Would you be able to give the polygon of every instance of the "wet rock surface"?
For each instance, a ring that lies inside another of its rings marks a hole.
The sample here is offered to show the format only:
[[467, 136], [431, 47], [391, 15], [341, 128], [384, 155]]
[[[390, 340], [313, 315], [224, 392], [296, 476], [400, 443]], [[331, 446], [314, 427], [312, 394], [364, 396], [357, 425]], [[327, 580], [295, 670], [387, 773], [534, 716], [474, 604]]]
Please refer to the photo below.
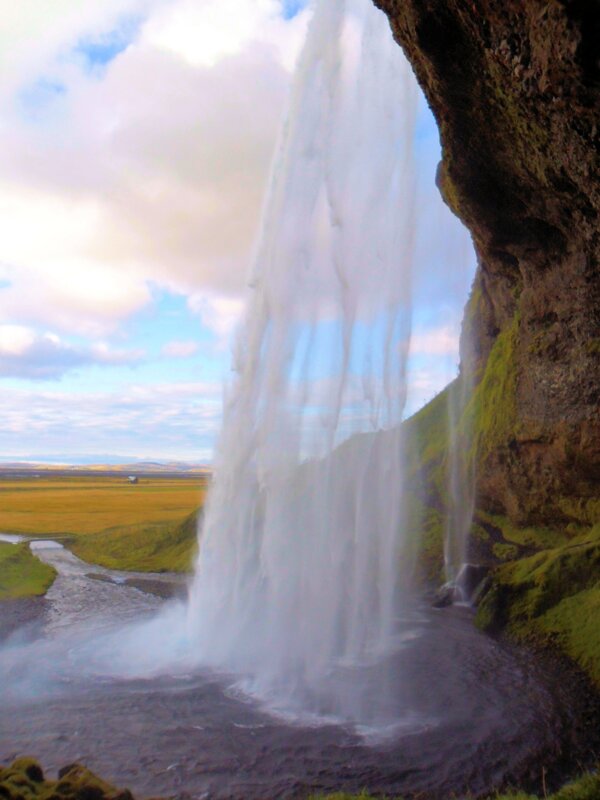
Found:
[[109, 575], [94, 573], [87, 573], [86, 577], [92, 580], [96, 580], [114, 584], [115, 585], [124, 585], [132, 587], [151, 595], [164, 599], [169, 599], [173, 598], [184, 599], [187, 594], [187, 576], [179, 576], [174, 574], [170, 574], [168, 579], [162, 579], [156, 575], [153, 577], [143, 577], [123, 578], [116, 580]]
[[[3, 714], [0, 723], [0, 762], [9, 763], [24, 752], [36, 755], [51, 775], [67, 763], [81, 762], [114, 785], [129, 787], [136, 795], [172, 795], [181, 792], [216, 798], [304, 797], [309, 791], [358, 790], [395, 794], [421, 791], [433, 799], [470, 789], [474, 794], [510, 781], [534, 788], [539, 784], [539, 763], [552, 764], [556, 773], [548, 776], [550, 784], [584, 750], [573, 721], [582, 708], [562, 678], [535, 664], [527, 652], [514, 650], [479, 633], [472, 627], [472, 614], [467, 609], [455, 608], [420, 615], [417, 638], [411, 638], [383, 664], [364, 669], [359, 677], [361, 687], [372, 687], [362, 699], [369, 708], [384, 707], [389, 725], [365, 729], [273, 717], [253, 703], [242, 699], [232, 679], [207, 673], [186, 677], [143, 680], [94, 680], [69, 673], [67, 653], [62, 671], [63, 686], [56, 684], [51, 692], [39, 685], [32, 696], [6, 698], [7, 682], [3, 674]], [[351, 691], [357, 673], [342, 671], [336, 679]]]
[[25, 629], [29, 630], [43, 627], [48, 607], [47, 601], [42, 597], [19, 599], [7, 599], [0, 602], [0, 643], [14, 633]]
[[[514, 327], [516, 336], [511, 356], [512, 380], [506, 384], [501, 403], [512, 410], [506, 425], [497, 427], [482, 450], [478, 472], [479, 504], [495, 513], [504, 513], [520, 524], [589, 523], [596, 518], [600, 475], [600, 116], [600, 6], [599, 2], [490, 0], [374, 0], [389, 16], [394, 34], [408, 56], [440, 126], [443, 155], [437, 181], [448, 204], [472, 232], [480, 264], [465, 322], [462, 350], [463, 368], [481, 377], [498, 336]], [[503, 415], [499, 407], [489, 413]]]
[[[319, 716], [273, 716], [241, 691], [240, 678], [194, 668], [180, 674], [124, 678], [110, 665], [121, 658], [128, 624], [177, 607], [122, 582], [122, 573], [97, 572], [112, 580], [91, 579], [89, 566], [61, 548], [39, 551], [60, 573], [46, 597], [47, 607], [38, 629], [23, 629], [0, 654], [0, 763], [7, 764], [27, 753], [39, 758], [49, 777], [68, 764], [82, 763], [113, 785], [128, 788], [138, 796], [207, 796], [217, 800], [304, 797], [311, 791], [359, 791], [367, 786], [374, 793], [394, 795], [424, 792], [427, 798], [442, 798], [468, 790], [475, 795], [506, 783], [540, 789], [540, 764], [549, 765], [548, 787], [596, 755], [594, 733], [600, 730], [596, 696], [584, 678], [561, 666], [486, 636], [473, 627], [473, 612], [465, 606], [434, 610], [420, 603], [398, 625], [396, 648], [387, 657], [365, 665], [341, 665], [331, 676], [333, 694], [353, 699], [361, 725], [348, 725], [332, 719], [329, 707], [322, 705]], [[133, 646], [159, 656], [164, 644], [141, 638]]]

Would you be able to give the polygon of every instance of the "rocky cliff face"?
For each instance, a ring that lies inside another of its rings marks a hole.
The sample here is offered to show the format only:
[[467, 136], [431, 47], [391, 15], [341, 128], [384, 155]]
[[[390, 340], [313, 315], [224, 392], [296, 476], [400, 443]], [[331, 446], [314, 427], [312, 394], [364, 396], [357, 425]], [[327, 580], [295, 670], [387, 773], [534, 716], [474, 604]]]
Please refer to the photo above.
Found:
[[478, 505], [493, 514], [503, 514], [519, 525], [586, 525], [600, 517], [600, 1], [584, 0], [374, 0], [388, 15], [395, 35], [408, 56], [439, 124], [444, 155], [437, 175], [444, 200], [471, 230], [480, 264], [466, 318], [462, 357], [465, 369], [472, 370], [479, 385], [477, 433], [479, 437]]

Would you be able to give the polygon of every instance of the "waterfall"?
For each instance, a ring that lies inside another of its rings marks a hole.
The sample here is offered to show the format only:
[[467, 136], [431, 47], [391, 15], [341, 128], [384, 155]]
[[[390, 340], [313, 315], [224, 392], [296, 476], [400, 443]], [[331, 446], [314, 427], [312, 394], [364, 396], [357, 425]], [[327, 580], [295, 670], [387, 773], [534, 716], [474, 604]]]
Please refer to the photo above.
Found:
[[371, 701], [334, 676], [381, 662], [390, 650], [414, 570], [415, 545], [406, 532], [403, 491], [404, 457], [401, 423], [406, 405], [416, 236], [415, 123], [419, 91], [409, 66], [391, 34], [387, 18], [368, 0], [318, 0], [299, 64], [271, 176], [251, 277], [249, 306], [234, 351], [234, 376], [226, 394], [223, 427], [215, 459], [215, 479], [205, 511], [201, 546], [187, 611], [187, 633], [204, 662], [247, 677], [245, 687], [277, 706], [334, 714], [352, 720], [364, 719]]
[[238, 338], [234, 361], [236, 373], [226, 401], [223, 428], [215, 463], [215, 479], [205, 516], [202, 544], [188, 610], [188, 628], [215, 664], [252, 675], [259, 688], [286, 696], [316, 697], [333, 664], [356, 664], [376, 657], [390, 642], [402, 568], [402, 445], [399, 428], [406, 397], [406, 364], [410, 336], [414, 222], [413, 131], [417, 98], [415, 81], [399, 47], [393, 42], [387, 18], [367, 0], [322, 0], [317, 5], [299, 65], [272, 175], [251, 281], [252, 291], [247, 317]]

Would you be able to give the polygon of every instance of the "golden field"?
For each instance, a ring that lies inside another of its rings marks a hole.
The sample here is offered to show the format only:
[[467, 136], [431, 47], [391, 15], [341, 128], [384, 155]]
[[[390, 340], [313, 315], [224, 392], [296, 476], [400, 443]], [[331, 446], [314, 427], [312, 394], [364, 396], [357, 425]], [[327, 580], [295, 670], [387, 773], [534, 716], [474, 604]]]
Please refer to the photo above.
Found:
[[111, 528], [179, 522], [203, 505], [207, 483], [201, 478], [168, 478], [140, 477], [138, 485], [129, 484], [126, 477], [44, 476], [39, 478], [13, 479], [0, 479], [0, 532], [25, 534], [35, 536], [81, 536], [99, 533]]

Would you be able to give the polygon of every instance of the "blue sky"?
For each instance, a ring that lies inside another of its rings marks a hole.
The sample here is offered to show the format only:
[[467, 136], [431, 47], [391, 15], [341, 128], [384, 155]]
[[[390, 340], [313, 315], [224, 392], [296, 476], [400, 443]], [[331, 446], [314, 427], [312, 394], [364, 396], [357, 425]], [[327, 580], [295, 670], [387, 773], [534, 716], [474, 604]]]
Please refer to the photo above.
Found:
[[[33, 455], [51, 460], [69, 453], [73, 462], [91, 453], [137, 458], [209, 461], [220, 422], [222, 383], [229, 378], [231, 337], [244, 306], [245, 286], [269, 165], [294, 63], [310, 13], [299, 0], [106, 0], [61, 0], [51, 7], [28, 0], [15, 11], [6, 0], [0, 0], [0, 9], [6, 22], [0, 102], [0, 357], [1, 402], [0, 458], [7, 460]], [[416, 280], [415, 331], [410, 409], [414, 410], [451, 379], [456, 369], [458, 324], [474, 264], [467, 237], [443, 206], [432, 183], [439, 154], [436, 126], [422, 101], [416, 143], [421, 219]]]

